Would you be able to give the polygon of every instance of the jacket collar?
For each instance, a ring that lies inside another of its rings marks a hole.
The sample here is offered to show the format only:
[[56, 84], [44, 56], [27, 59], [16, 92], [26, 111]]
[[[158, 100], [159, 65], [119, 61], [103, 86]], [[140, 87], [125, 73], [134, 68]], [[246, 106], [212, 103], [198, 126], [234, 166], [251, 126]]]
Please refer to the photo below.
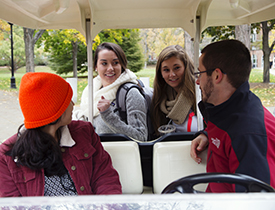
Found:
[[63, 147], [71, 147], [75, 145], [75, 142], [71, 136], [70, 132], [67, 125], [63, 127], [61, 132], [62, 132], [60, 143], [60, 146]]
[[241, 101], [244, 97], [245, 96], [249, 94], [250, 90], [249, 82], [247, 81], [246, 81], [236, 90], [228, 100], [219, 105], [215, 106], [212, 104], [207, 103], [200, 101], [198, 105], [201, 112], [206, 121], [208, 121], [210, 116], [215, 116], [222, 117], [217, 115], [220, 114], [221, 112], [227, 115], [231, 113], [231, 109], [235, 107], [236, 105], [236, 101]]
[[[75, 145], [75, 142], [71, 136], [68, 126], [66, 125], [61, 128], [61, 134], [60, 147], [71, 147]], [[25, 126], [22, 126], [20, 130], [21, 133], [22, 131], [22, 133], [26, 130]]]

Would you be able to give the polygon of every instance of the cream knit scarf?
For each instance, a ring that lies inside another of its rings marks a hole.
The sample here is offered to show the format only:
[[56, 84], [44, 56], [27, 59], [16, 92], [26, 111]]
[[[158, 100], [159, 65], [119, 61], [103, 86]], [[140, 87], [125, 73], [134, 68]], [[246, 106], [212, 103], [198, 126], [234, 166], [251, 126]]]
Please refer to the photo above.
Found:
[[105, 87], [102, 87], [102, 85], [101, 78], [98, 76], [94, 78], [93, 83], [94, 98], [93, 101], [93, 111], [94, 117], [99, 115], [99, 112], [97, 108], [97, 105], [102, 96], [104, 96], [104, 97], [112, 102], [116, 97], [116, 93], [120, 85], [125, 83], [127, 82], [131, 82], [137, 84], [138, 84], [136, 75], [131, 71], [128, 69], [126, 69], [113, 83]]
[[[182, 92], [177, 95], [175, 91], [171, 88], [169, 87], [167, 90], [167, 94], [165, 95], [165, 99], [161, 102], [160, 107], [161, 111], [166, 114], [168, 118], [172, 119], [174, 123], [181, 125], [185, 120], [192, 106], [192, 100], [184, 96]], [[167, 97], [168, 95], [168, 99]]]

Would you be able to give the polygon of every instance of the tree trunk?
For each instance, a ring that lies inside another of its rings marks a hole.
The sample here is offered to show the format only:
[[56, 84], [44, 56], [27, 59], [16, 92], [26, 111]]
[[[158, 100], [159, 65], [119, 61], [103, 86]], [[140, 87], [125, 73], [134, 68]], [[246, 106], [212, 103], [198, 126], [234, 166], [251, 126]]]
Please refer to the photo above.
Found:
[[271, 52], [269, 46], [268, 39], [269, 29], [267, 25], [267, 21], [263, 21], [265, 22], [261, 22], [262, 28], [262, 43], [263, 49], [262, 47], [263, 53], [264, 66], [263, 71], [263, 81], [264, 83], [268, 83], [270, 82], [269, 61], [270, 54]]
[[251, 25], [245, 24], [247, 25], [241, 25], [235, 26], [235, 33], [236, 39], [240, 41], [245, 44], [245, 45], [250, 51], [250, 44], [251, 40], [250, 42], [251, 29]]
[[[26, 72], [34, 72], [34, 52], [34, 48], [32, 48], [32, 38], [34, 31], [33, 29], [25, 28], [23, 28], [24, 32], [25, 51], [26, 61]], [[32, 57], [33, 59], [31, 59]]]
[[184, 33], [184, 47], [189, 57], [194, 61], [194, 48], [193, 43], [191, 39], [191, 37], [185, 30]]
[[33, 72], [35, 71], [34, 58], [34, 48], [35, 44], [37, 41], [41, 36], [44, 32], [46, 30], [39, 30], [34, 36], [34, 33], [35, 29], [23, 28], [24, 32], [25, 51], [26, 61], [26, 72]]
[[77, 58], [78, 44], [77, 42], [72, 41], [73, 51], [73, 77], [76, 78], [77, 78]]

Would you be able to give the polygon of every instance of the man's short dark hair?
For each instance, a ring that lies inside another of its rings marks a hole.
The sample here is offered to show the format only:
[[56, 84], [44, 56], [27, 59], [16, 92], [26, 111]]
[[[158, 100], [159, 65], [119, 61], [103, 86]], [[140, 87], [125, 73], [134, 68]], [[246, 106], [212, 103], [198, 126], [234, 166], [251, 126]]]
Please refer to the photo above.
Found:
[[[250, 53], [246, 46], [241, 42], [237, 40], [222, 40], [224, 41], [215, 42], [208, 45], [200, 52], [203, 54], [203, 58], [202, 63], [207, 70], [219, 68], [227, 75], [230, 83], [233, 87], [237, 88], [246, 81], [248, 81], [251, 70], [251, 58]], [[212, 75], [212, 72], [209, 72], [208, 75]]]

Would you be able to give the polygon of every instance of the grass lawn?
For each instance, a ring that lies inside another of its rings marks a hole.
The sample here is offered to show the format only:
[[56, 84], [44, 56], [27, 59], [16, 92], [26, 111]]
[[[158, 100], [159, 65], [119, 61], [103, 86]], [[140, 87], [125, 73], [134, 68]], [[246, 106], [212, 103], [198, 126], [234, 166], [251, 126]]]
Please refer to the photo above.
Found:
[[[262, 70], [258, 69], [253, 69], [250, 76], [249, 83], [250, 81], [251, 91], [253, 92], [260, 98], [264, 106], [268, 107], [275, 106], [275, 75], [270, 75], [270, 84], [262, 83], [262, 79], [263, 75]], [[18, 89], [20, 84], [21, 78], [26, 71], [24, 67], [16, 71], [14, 75], [16, 80], [16, 89], [10, 89], [10, 83], [11, 73], [8, 69], [4, 67], [0, 67], [0, 90], [3, 90], [11, 92], [18, 95]], [[155, 72], [154, 66], [148, 66], [148, 68], [142, 70], [136, 73], [137, 77], [149, 77], [150, 85], [152, 88]], [[82, 78], [78, 78], [78, 100], [76, 104], [79, 105], [80, 103], [81, 95], [83, 90], [87, 85], [87, 74], [77, 75]], [[35, 69], [36, 72], [48, 72], [55, 73], [49, 67], [45, 66], [37, 66]], [[60, 75], [65, 78], [72, 76], [72, 73], [67, 75]]]
[[263, 71], [260, 69], [253, 69], [249, 79], [251, 92], [252, 91], [255, 94], [260, 98], [262, 102], [265, 107], [271, 107], [275, 106], [275, 75], [271, 74], [270, 75], [270, 83], [262, 83], [263, 79]]

